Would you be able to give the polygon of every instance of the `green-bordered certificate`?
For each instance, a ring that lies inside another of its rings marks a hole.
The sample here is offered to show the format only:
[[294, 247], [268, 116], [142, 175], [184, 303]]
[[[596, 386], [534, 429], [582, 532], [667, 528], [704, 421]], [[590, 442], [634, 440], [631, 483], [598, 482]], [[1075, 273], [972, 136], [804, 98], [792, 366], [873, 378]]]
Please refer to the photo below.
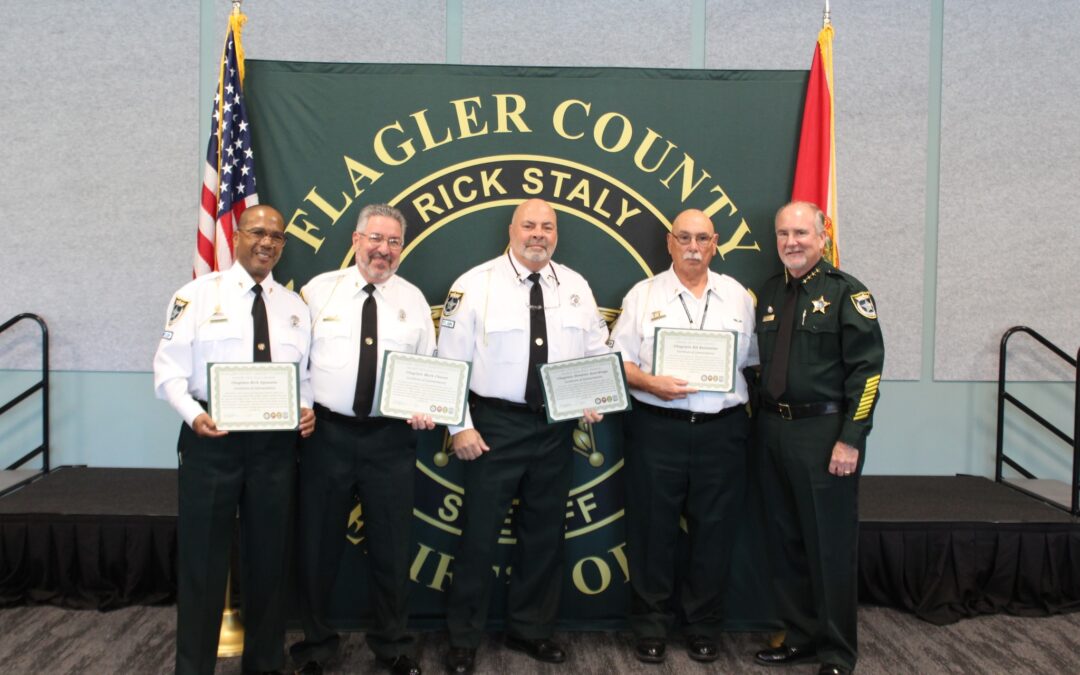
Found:
[[736, 354], [738, 334], [733, 331], [657, 328], [655, 332], [653, 362], [653, 374], [671, 376], [688, 381], [689, 387], [702, 391], [730, 393], [734, 390]]
[[630, 409], [630, 398], [628, 394], [624, 369], [620, 352], [545, 364], [538, 367], [546, 406], [548, 421], [554, 422], [583, 417], [585, 409], [592, 409], [599, 413], [621, 412]]
[[452, 425], [463, 425], [472, 366], [468, 362], [401, 352], [386, 351], [384, 358], [381, 379], [381, 391], [378, 408], [381, 416], [408, 419], [417, 414], [429, 414], [437, 424]]
[[237, 431], [293, 430], [298, 428], [300, 412], [299, 383], [299, 372], [297, 363], [273, 362], [269, 363], [208, 363], [208, 413], [220, 431]]

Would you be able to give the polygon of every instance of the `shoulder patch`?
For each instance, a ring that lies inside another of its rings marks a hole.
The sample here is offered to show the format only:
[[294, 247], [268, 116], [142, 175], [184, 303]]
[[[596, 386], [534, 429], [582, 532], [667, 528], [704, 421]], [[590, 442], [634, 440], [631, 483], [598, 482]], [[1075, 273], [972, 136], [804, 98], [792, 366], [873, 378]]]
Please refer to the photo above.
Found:
[[189, 301], [176, 296], [173, 305], [171, 309], [168, 321], [168, 325], [171, 325], [177, 321], [182, 315], [190, 303]]
[[459, 307], [464, 294], [463, 292], [454, 291], [450, 291], [443, 307], [443, 316], [449, 316], [454, 314]]
[[864, 291], [850, 296], [855, 309], [863, 316], [869, 319], [876, 320], [877, 316], [875, 304], [869, 291]]

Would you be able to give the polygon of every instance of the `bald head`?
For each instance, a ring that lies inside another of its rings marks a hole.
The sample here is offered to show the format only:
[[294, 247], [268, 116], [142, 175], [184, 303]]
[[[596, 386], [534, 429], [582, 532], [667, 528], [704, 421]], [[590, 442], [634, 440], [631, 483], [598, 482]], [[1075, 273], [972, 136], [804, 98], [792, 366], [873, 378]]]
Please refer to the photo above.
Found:
[[686, 286], [694, 285], [707, 275], [709, 264], [716, 251], [716, 237], [713, 223], [705, 213], [696, 209], [689, 209], [679, 214], [672, 223], [672, 230], [667, 236], [668, 250], [671, 257], [675, 273]]
[[555, 249], [558, 237], [555, 211], [548, 203], [540, 199], [528, 199], [515, 209], [509, 229], [509, 242], [512, 253], [517, 262], [534, 272], [538, 271], [547, 265]]

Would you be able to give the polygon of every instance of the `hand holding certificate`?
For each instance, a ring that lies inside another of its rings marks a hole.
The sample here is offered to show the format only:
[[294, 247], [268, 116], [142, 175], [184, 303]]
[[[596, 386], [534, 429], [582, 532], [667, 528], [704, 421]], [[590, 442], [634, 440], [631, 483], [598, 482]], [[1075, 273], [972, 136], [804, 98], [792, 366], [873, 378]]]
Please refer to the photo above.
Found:
[[654, 343], [653, 374], [672, 376], [687, 381], [689, 387], [702, 391], [729, 393], [734, 390], [735, 378], [735, 361], [738, 335], [732, 331], [679, 329], [673, 328], [656, 328]]
[[300, 419], [299, 376], [297, 363], [208, 363], [208, 412], [218, 431], [273, 431], [298, 429]]
[[383, 416], [408, 420], [417, 414], [430, 415], [435, 424], [458, 425], [463, 423], [469, 387], [470, 364], [466, 362], [402, 352], [385, 352], [382, 374], [382, 383], [378, 409]]
[[586, 408], [598, 413], [619, 412], [630, 409], [630, 402], [620, 353], [602, 355], [546, 364], [539, 367], [549, 423], [553, 422], [584, 417]]

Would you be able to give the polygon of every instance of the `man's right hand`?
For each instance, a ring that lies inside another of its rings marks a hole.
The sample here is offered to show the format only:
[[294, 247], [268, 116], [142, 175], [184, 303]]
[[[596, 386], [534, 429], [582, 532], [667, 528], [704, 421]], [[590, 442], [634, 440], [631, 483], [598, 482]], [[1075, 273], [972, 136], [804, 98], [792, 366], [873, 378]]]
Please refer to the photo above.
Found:
[[688, 394], [697, 393], [697, 389], [688, 386], [688, 381], [670, 376], [662, 375], [649, 375], [647, 391], [665, 401], [669, 401], [679, 399], [684, 399]]
[[452, 436], [452, 447], [454, 455], [461, 460], [470, 461], [479, 457], [490, 449], [476, 429], [465, 429]]
[[207, 413], [201, 413], [192, 421], [192, 428], [198, 436], [209, 438], [217, 438], [226, 436], [228, 432], [218, 430], [215, 423]]

